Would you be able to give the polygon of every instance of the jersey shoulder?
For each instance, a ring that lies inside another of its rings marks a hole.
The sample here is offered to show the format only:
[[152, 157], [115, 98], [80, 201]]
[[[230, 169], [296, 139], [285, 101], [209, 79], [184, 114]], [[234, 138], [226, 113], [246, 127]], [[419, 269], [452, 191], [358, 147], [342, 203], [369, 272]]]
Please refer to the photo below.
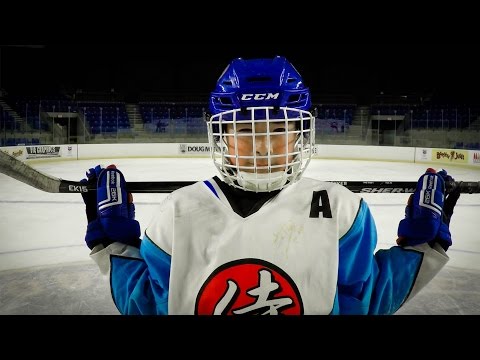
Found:
[[159, 207], [161, 211], [173, 211], [174, 216], [181, 216], [182, 214], [194, 212], [198, 210], [204, 209], [209, 206], [210, 203], [215, 202], [215, 196], [212, 196], [212, 183], [214, 182], [213, 178], [210, 179], [196, 182], [178, 189], [168, 194], [160, 204]]
[[346, 232], [354, 222], [358, 215], [364, 201], [358, 194], [354, 193], [342, 185], [336, 183], [307, 178], [302, 178], [298, 185], [302, 190], [312, 193], [319, 192], [318, 196], [322, 199], [322, 202], [328, 201], [333, 215], [339, 222], [342, 234]]
[[350, 199], [353, 201], [357, 202], [362, 198], [358, 194], [354, 193], [350, 190], [344, 186], [338, 183], [326, 181], [323, 181], [316, 179], [304, 177], [299, 181], [299, 186], [306, 189], [315, 191], [316, 190], [325, 190], [329, 192], [332, 196], [339, 197], [346, 199]]
[[171, 250], [173, 235], [173, 231], [172, 222], [185, 217], [192, 213], [198, 212], [203, 213], [205, 208], [209, 206], [208, 194], [204, 181], [200, 181], [178, 189], [168, 194], [157, 206], [145, 230], [145, 235], [155, 244], [168, 254], [171, 254]]

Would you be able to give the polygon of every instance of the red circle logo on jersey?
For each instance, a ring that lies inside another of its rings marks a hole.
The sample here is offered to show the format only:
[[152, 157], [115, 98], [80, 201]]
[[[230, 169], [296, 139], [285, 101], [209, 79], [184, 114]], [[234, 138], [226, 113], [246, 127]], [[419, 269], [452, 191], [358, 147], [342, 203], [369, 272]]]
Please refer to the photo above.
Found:
[[243, 259], [227, 263], [216, 269], [205, 282], [200, 290], [196, 300], [195, 315], [274, 315], [278, 314], [289, 315], [303, 315], [303, 304], [297, 286], [289, 276], [278, 267], [268, 262], [257, 259]]

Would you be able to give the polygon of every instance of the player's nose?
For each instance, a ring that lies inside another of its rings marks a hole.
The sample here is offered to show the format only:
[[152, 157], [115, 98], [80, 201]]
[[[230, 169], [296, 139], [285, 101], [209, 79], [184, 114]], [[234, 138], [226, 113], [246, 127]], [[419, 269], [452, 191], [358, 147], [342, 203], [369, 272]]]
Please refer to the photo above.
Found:
[[270, 153], [271, 149], [271, 143], [266, 135], [259, 135], [255, 137], [255, 147], [256, 155], [262, 156], [266, 156]]

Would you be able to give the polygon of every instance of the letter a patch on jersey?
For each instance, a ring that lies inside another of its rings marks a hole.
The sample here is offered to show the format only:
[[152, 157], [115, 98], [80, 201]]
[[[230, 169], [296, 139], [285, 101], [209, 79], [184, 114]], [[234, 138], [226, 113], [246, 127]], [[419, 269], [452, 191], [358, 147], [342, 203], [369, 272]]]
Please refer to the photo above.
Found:
[[310, 212], [310, 218], [319, 218], [320, 212], [322, 212], [324, 218], [332, 218], [332, 216], [329, 199], [328, 195], [326, 190], [319, 191], [314, 191], [313, 193]]

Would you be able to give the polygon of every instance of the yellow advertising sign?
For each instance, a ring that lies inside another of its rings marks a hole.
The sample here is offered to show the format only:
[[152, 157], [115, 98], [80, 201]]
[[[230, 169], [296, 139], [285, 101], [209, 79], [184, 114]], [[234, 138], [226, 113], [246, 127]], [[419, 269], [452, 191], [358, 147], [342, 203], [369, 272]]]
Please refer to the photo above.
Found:
[[468, 151], [464, 150], [444, 149], [432, 149], [432, 161], [437, 162], [461, 163], [468, 163]]

